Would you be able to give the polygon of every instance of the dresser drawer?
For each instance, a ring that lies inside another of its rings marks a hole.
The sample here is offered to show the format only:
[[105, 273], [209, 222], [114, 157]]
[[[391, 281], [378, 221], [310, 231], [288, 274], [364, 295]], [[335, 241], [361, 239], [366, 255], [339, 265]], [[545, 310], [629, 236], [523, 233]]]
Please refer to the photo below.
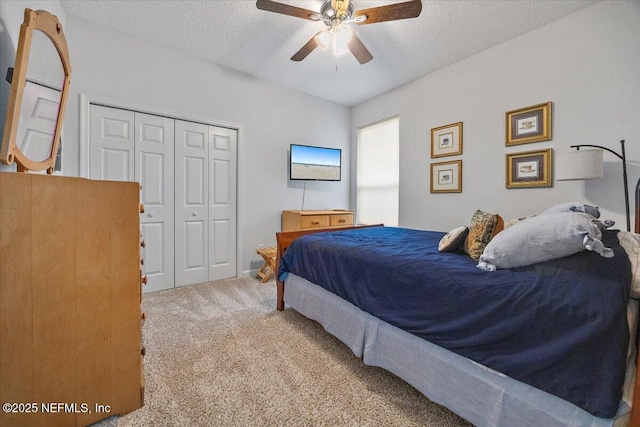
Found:
[[353, 211], [343, 210], [284, 210], [282, 213], [282, 232], [318, 229], [328, 229], [353, 226], [354, 222], [354, 215]]
[[301, 215], [301, 229], [309, 229], [314, 228], [329, 227], [330, 223], [329, 215]]
[[330, 226], [334, 227], [337, 226], [349, 226], [353, 225], [353, 214], [349, 213], [345, 214], [339, 214], [331, 215], [330, 218]]

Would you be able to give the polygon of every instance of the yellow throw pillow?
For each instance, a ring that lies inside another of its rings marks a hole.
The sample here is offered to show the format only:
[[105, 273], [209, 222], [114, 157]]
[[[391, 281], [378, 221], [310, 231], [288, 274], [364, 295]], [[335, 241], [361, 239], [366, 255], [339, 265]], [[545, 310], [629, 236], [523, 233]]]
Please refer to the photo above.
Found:
[[492, 214], [477, 210], [472, 217], [468, 236], [462, 249], [475, 260], [478, 261], [486, 246], [494, 236], [504, 229], [504, 222], [501, 216], [497, 214]]

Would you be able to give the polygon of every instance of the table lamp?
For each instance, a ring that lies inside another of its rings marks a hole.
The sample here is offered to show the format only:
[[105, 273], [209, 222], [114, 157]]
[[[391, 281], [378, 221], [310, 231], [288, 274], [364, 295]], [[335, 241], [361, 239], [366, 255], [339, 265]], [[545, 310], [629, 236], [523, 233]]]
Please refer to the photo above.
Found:
[[[625, 148], [625, 141], [621, 139], [621, 154], [602, 146], [585, 144], [569, 146], [577, 150], [559, 154], [556, 159], [556, 181], [583, 180], [603, 178], [603, 150], [607, 151], [611, 153], [622, 160], [623, 179], [625, 203], [625, 208], [627, 231], [630, 231], [629, 198]], [[587, 147], [596, 148], [596, 150], [579, 150], [583, 147]]]

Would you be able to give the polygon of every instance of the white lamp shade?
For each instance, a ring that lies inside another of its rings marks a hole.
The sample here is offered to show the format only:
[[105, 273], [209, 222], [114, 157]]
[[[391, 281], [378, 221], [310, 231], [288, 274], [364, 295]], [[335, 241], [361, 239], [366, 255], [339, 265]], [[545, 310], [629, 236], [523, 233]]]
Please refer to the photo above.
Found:
[[560, 181], [575, 180], [585, 180], [603, 178], [603, 150], [577, 150], [570, 152], [558, 154], [556, 158], [555, 172], [556, 180]]
[[349, 52], [348, 44], [353, 35], [353, 30], [347, 25], [341, 25], [334, 28], [324, 30], [315, 37], [315, 39], [319, 47], [323, 50], [331, 49], [332, 53], [337, 56]]

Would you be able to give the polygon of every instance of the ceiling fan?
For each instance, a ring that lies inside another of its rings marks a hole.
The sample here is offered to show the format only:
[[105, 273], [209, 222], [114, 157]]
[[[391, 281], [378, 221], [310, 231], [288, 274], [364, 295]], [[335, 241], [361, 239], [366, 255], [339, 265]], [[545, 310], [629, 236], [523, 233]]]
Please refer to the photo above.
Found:
[[297, 52], [290, 59], [294, 61], [300, 61], [307, 57], [317, 46], [325, 50], [330, 48], [335, 55], [350, 51], [361, 65], [370, 61], [373, 57], [369, 51], [353, 31], [348, 24], [353, 22], [360, 25], [418, 17], [422, 9], [421, 0], [414, 0], [355, 11], [352, 3], [348, 0], [326, 0], [321, 7], [320, 12], [316, 12], [302, 8], [269, 0], [257, 0], [256, 4], [258, 9], [315, 21], [321, 21], [328, 27], [313, 37]]

